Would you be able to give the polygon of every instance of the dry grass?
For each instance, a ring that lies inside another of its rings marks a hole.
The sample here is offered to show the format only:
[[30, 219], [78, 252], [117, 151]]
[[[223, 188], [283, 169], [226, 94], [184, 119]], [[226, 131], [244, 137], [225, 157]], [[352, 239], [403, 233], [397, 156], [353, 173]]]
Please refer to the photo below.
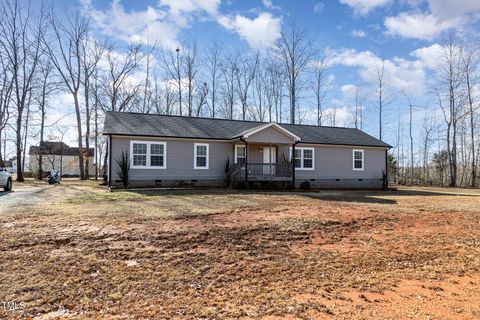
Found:
[[26, 303], [23, 312], [0, 310], [0, 317], [8, 319], [16, 317], [94, 319], [148, 319], [183, 318], [225, 319], [238, 318], [299, 319], [400, 318], [471, 319], [480, 317], [480, 307], [476, 298], [480, 293], [480, 194], [478, 190], [404, 188], [395, 192], [245, 193], [226, 190], [119, 192], [110, 193], [92, 182], [84, 183], [72, 181], [46, 190], [43, 195], [51, 202], [16, 208], [0, 215], [0, 284], [0, 301], [17, 301]]

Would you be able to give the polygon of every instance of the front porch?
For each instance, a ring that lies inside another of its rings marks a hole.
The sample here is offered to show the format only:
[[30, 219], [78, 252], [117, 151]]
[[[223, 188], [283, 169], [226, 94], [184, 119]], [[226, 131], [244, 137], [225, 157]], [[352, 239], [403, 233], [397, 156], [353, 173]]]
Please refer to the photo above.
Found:
[[232, 172], [232, 181], [237, 181], [241, 180], [250, 181], [292, 181], [293, 174], [292, 165], [291, 163], [285, 163], [281, 164], [275, 163], [247, 163], [249, 164], [242, 163], [234, 167], [234, 172]]
[[301, 140], [297, 136], [274, 123], [270, 123], [253, 129], [243, 133], [234, 143], [234, 162], [229, 170], [230, 181], [234, 184], [240, 181], [251, 182], [277, 181], [280, 182], [294, 182], [295, 179], [294, 160], [290, 158], [295, 154], [295, 144]]

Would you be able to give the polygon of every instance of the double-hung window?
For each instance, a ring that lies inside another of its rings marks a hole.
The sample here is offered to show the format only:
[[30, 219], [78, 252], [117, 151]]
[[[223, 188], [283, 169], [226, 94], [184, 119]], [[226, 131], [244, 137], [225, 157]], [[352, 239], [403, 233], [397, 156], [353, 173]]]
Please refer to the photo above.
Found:
[[235, 164], [240, 163], [238, 164], [243, 164], [245, 163], [246, 153], [246, 146], [244, 145], [235, 145]]
[[296, 147], [295, 150], [295, 167], [296, 169], [305, 170], [314, 170], [314, 148], [300, 147]]
[[195, 143], [194, 146], [194, 169], [208, 169], [209, 167], [209, 144], [201, 143]]
[[130, 147], [131, 159], [131, 168], [136, 169], [148, 168], [161, 169], [166, 169], [166, 142], [140, 141], [131, 141]]
[[133, 167], [143, 167], [147, 166], [147, 152], [148, 144], [146, 143], [138, 143], [132, 142], [132, 151], [131, 153], [133, 157], [132, 166]]
[[364, 150], [358, 149], [354, 149], [353, 152], [353, 170], [359, 170], [357, 171], [364, 170]]

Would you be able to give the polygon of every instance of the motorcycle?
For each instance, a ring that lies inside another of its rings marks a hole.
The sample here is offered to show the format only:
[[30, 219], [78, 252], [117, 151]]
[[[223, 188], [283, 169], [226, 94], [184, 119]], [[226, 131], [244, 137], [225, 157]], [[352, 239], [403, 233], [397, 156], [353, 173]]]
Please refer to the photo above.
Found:
[[59, 171], [55, 171], [55, 172], [49, 174], [47, 178], [47, 182], [50, 184], [60, 184], [61, 180], [60, 173]]

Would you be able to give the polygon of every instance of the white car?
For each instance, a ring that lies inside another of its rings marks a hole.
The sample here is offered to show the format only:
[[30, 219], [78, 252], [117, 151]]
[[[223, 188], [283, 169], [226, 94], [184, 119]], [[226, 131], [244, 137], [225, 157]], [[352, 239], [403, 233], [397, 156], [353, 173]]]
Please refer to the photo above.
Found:
[[0, 169], [0, 188], [3, 187], [4, 191], [11, 191], [12, 189], [12, 179], [11, 174], [6, 171], [6, 169]]

